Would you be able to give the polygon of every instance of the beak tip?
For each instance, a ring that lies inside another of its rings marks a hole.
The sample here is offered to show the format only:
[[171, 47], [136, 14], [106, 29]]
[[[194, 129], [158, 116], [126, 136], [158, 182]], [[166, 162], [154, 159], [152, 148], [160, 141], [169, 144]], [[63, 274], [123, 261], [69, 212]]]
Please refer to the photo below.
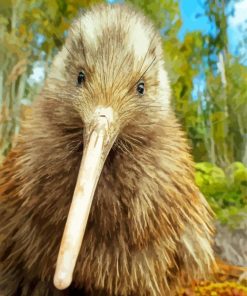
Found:
[[54, 286], [59, 290], [63, 290], [69, 287], [72, 281], [72, 277], [70, 276], [65, 272], [61, 272], [59, 275], [55, 274], [53, 282], [54, 282]]

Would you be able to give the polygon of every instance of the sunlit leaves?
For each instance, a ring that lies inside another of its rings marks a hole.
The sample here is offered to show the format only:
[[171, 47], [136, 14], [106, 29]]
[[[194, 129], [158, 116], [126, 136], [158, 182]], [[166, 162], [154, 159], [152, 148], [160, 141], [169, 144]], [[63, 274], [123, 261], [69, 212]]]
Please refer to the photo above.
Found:
[[179, 295], [180, 296], [232, 296], [246, 296], [247, 294], [247, 288], [244, 286], [236, 282], [226, 282], [222, 283], [218, 282], [202, 282], [197, 284], [196, 284], [192, 287], [183, 290]]
[[64, 40], [66, 31], [72, 19], [78, 15], [80, 9], [100, 1], [78, 0], [27, 0], [21, 1], [1, 1], [0, 6], [0, 40], [1, 44], [0, 51], [0, 115], [0, 155], [7, 153], [11, 147], [13, 136], [18, 133], [19, 128], [20, 116], [23, 108], [22, 101], [31, 103], [40, 86], [28, 83], [28, 78], [32, 72], [35, 62], [39, 61], [43, 68], [47, 69], [50, 62], [55, 53], [62, 44]]
[[207, 199], [220, 220], [223, 222], [228, 222], [228, 224], [236, 222], [237, 221], [231, 218], [237, 215], [239, 211], [247, 210], [247, 168], [241, 163], [237, 162], [233, 163], [224, 170], [210, 163], [204, 162], [196, 164], [196, 182], [200, 189]]

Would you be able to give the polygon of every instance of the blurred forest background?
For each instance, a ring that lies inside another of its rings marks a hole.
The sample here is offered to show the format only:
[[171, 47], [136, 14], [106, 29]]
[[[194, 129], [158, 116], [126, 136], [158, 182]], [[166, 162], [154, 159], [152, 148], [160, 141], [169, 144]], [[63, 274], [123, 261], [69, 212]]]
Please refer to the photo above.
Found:
[[[168, 70], [173, 89], [173, 105], [180, 120], [190, 139], [194, 157], [196, 161], [196, 181], [207, 198], [216, 213], [219, 221], [233, 225], [247, 213], [247, 57], [243, 54], [247, 46], [247, 30], [242, 29], [243, 36], [242, 41], [238, 46], [238, 54], [232, 54], [229, 50], [229, 42], [227, 33], [230, 16], [234, 15], [234, 7], [231, 0], [217, 0], [199, 1], [203, 7], [204, 14], [196, 17], [207, 17], [212, 28], [209, 32], [194, 31], [188, 32], [181, 38], [179, 34], [182, 24], [182, 20], [179, 1], [173, 0], [150, 1], [146, 0], [129, 0], [135, 5], [144, 11], [155, 23], [163, 38], [164, 52]], [[79, 10], [101, 1], [79, 0], [13, 0], [6, 1], [0, 0], [0, 156], [2, 160], [14, 144], [20, 128], [20, 122], [31, 110], [31, 103], [42, 86], [49, 66], [54, 55], [62, 45], [70, 22], [77, 15]]]

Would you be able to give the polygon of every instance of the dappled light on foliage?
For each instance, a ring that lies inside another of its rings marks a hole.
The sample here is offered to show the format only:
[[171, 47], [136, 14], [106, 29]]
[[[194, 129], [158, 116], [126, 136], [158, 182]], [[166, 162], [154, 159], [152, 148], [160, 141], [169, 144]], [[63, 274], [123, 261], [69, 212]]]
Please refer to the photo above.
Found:
[[200, 282], [202, 283], [195, 284], [193, 288], [184, 289], [181, 293], [180, 296], [247, 296], [247, 287], [244, 286], [235, 282], [213, 283], [215, 282]]
[[247, 167], [245, 167], [243, 163], [237, 162], [231, 164], [224, 170], [217, 166], [207, 162], [203, 162], [201, 163], [197, 163], [195, 167], [196, 169], [196, 182], [199, 187], [201, 191], [206, 197], [212, 208], [221, 222], [227, 223], [237, 223], [234, 219], [232, 221], [233, 216], [236, 216], [239, 211], [243, 210], [247, 211]]
[[183, 288], [180, 292], [178, 296], [247, 296], [247, 268], [229, 265], [226, 264], [219, 259], [217, 263], [217, 268], [213, 274], [212, 274], [208, 280], [199, 281], [195, 281], [192, 283], [188, 283], [188, 286]]

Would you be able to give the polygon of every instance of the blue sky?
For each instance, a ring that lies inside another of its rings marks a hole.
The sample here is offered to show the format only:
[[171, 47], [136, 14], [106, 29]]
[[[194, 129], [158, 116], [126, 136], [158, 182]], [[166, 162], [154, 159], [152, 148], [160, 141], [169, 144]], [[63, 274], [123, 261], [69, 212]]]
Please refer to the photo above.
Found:
[[[208, 0], [178, 0], [183, 23], [179, 36], [181, 38], [188, 32], [199, 30], [205, 33], [212, 32], [214, 28], [213, 28], [208, 19], [204, 14], [203, 3]], [[247, 28], [247, 0], [232, 0], [232, 7], [234, 8], [235, 12], [234, 16], [228, 18], [228, 22], [229, 26], [228, 30], [229, 44], [229, 48], [232, 53], [238, 53], [238, 48], [239, 42], [243, 39], [243, 35], [240, 28], [241, 26]], [[120, 2], [124, 2], [124, 0], [108, 0], [109, 3]]]
[[[204, 15], [203, 2], [208, 0], [179, 0], [180, 10], [183, 24], [178, 37], [182, 39], [187, 32], [198, 31], [198, 30], [206, 34], [210, 32], [213, 33], [214, 28], [207, 17]], [[237, 2], [236, 0], [232, 0], [231, 6], [229, 9], [234, 8], [234, 15], [228, 18], [228, 49], [233, 55], [237, 55], [241, 54], [243, 56], [242, 63], [246, 65], [247, 63], [247, 49], [242, 47], [242, 52], [239, 51], [239, 45], [243, 40], [243, 34], [241, 33], [241, 29], [247, 29], [247, 0], [241, 0]], [[203, 91], [205, 87], [205, 81], [203, 75], [200, 74], [194, 78], [194, 88], [192, 92], [192, 97], [196, 98], [198, 93]]]
[[[210, 32], [213, 33], [214, 29], [208, 18], [204, 15], [203, 2], [207, 0], [180, 0], [179, 2], [181, 15], [183, 24], [178, 37], [182, 39], [187, 32], [198, 31], [198, 30], [206, 34]], [[240, 28], [241, 26], [247, 28], [246, 24], [247, 20], [247, 0], [242, 0], [238, 2], [233, 0], [230, 9], [233, 8], [235, 12], [234, 15], [228, 18], [228, 47], [230, 52], [235, 55], [244, 54], [243, 52], [239, 52], [239, 43], [243, 40], [243, 35]], [[194, 78], [194, 88], [192, 92], [192, 97], [196, 98], [198, 93], [203, 91], [205, 87], [205, 81], [204, 76], [200, 74]], [[242, 62], [246, 64], [246, 59]], [[246, 49], [245, 55], [247, 55], [247, 51]]]
[[188, 32], [199, 30], [206, 33], [210, 31], [212, 28], [207, 17], [203, 16], [204, 12], [204, 10], [200, 2], [203, 2], [199, 0], [180, 0], [179, 2], [181, 15], [183, 21], [183, 25], [180, 32], [180, 36], [179, 37], [181, 38]]
[[[203, 0], [180, 0], [179, 2], [183, 25], [181, 29], [179, 37], [182, 38], [186, 32], [190, 32], [195, 30], [199, 30], [206, 33], [212, 31], [213, 28], [209, 21], [207, 17], [203, 16], [204, 11], [202, 6]], [[228, 22], [229, 28], [228, 26], [229, 48], [230, 52], [234, 54], [238, 54], [239, 42], [243, 41], [243, 35], [241, 32], [241, 28], [247, 28], [247, 0], [239, 0], [241, 1], [232, 0], [232, 5], [235, 12], [233, 16], [229, 17]]]

